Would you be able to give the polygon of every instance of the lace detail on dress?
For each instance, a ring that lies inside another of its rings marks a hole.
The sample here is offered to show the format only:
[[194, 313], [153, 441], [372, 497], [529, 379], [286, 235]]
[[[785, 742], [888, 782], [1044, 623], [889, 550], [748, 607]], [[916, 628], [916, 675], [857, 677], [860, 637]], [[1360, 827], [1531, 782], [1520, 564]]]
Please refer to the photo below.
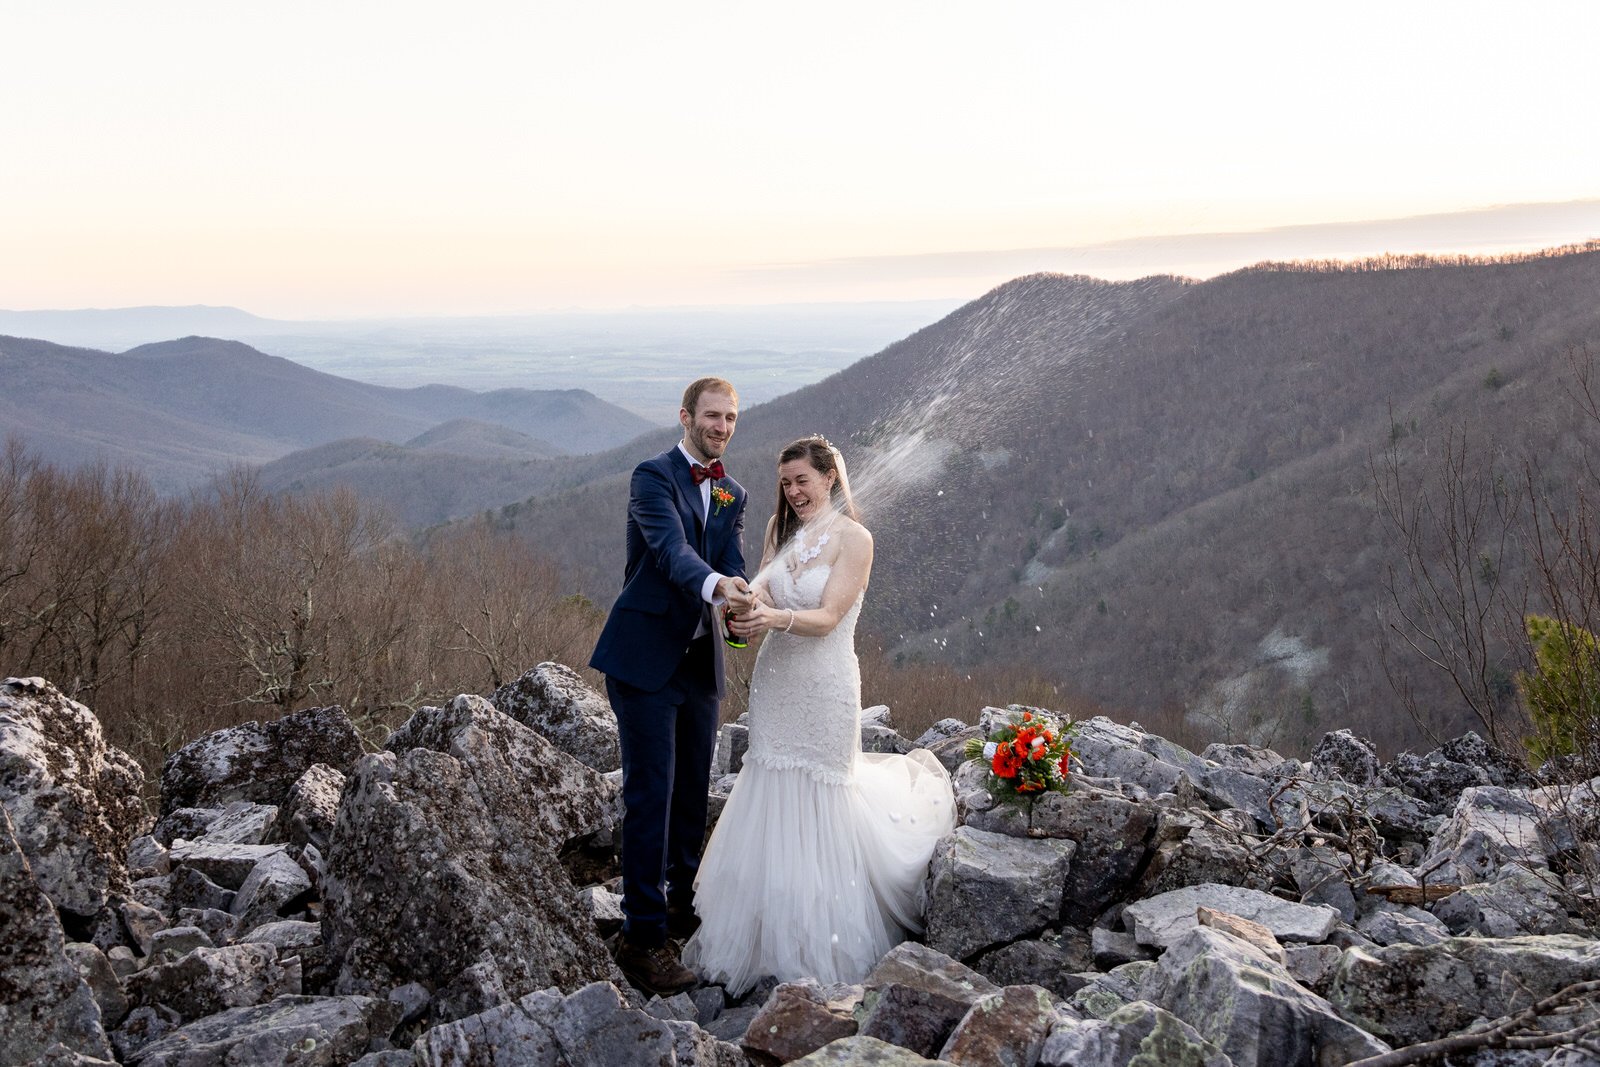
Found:
[[[860, 596], [835, 629], [823, 637], [804, 637], [773, 630], [765, 637], [752, 672], [750, 700], [750, 747], [745, 759], [771, 768], [803, 770], [822, 780], [837, 783], [847, 782], [859, 752], [860, 673], [854, 650], [855, 628], [863, 600]], [[819, 607], [831, 570], [831, 564], [817, 564], [792, 573], [784, 566], [773, 567], [768, 586], [777, 608], [807, 610]]]

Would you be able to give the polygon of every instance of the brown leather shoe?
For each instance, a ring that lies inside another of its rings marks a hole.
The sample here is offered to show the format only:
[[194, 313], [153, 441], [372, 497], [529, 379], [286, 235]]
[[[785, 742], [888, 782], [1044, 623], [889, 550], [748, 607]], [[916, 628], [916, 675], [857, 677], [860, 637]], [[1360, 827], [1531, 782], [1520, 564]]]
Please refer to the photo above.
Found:
[[619, 969], [630, 982], [647, 992], [666, 997], [685, 991], [697, 983], [697, 976], [680, 962], [676, 953], [668, 944], [646, 947], [632, 943], [624, 937], [619, 943], [616, 959]]
[[701, 925], [701, 921], [691, 905], [668, 904], [666, 922], [668, 934], [671, 938], [682, 940], [690, 938]]

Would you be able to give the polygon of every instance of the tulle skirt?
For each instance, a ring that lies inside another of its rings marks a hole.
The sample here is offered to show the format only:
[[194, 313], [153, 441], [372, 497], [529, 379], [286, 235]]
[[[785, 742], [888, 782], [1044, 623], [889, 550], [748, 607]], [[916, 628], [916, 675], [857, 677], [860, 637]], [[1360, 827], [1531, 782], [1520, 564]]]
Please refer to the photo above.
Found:
[[785, 981], [808, 976], [825, 983], [860, 982], [889, 949], [922, 929], [926, 870], [935, 843], [955, 825], [950, 777], [929, 752], [918, 750], [906, 755], [860, 753], [847, 780], [841, 783], [805, 770], [745, 763], [706, 849], [695, 885], [695, 909], [703, 923], [683, 951], [684, 964], [737, 995], [768, 974]]

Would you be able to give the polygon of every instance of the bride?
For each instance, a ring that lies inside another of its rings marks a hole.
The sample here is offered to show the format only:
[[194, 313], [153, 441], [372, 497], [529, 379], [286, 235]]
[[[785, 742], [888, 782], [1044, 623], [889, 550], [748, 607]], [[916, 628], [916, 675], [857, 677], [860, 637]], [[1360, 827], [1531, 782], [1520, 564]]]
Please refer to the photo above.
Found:
[[859, 982], [889, 949], [922, 928], [923, 882], [934, 843], [955, 823], [949, 775], [925, 749], [902, 755], [862, 753], [860, 745], [860, 678], [853, 637], [873, 559], [872, 535], [858, 521], [841, 455], [824, 438], [814, 436], [793, 443], [780, 453], [778, 510], [768, 525], [760, 574], [752, 585], [758, 604], [729, 624], [742, 637], [766, 634], [752, 674], [749, 704], [749, 747], [739, 776], [709, 842], [695, 882], [695, 909], [702, 923], [683, 951], [684, 964], [737, 996], [768, 974], [786, 980], [810, 975], [824, 983]]

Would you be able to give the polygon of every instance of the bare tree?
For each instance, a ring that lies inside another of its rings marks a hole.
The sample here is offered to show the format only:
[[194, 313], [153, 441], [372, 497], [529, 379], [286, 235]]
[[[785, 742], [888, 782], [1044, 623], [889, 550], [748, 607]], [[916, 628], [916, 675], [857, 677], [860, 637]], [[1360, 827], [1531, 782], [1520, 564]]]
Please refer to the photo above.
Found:
[[[1525, 733], [1528, 721], [1514, 700], [1513, 674], [1525, 661], [1520, 633], [1527, 591], [1508, 572], [1524, 515], [1522, 495], [1496, 467], [1496, 451], [1475, 447], [1463, 428], [1451, 427], [1440, 440], [1428, 442], [1420, 461], [1421, 473], [1412, 470], [1398, 439], [1371, 465], [1378, 509], [1397, 549], [1385, 569], [1386, 608], [1380, 611], [1388, 635], [1445, 676], [1495, 745], [1506, 747]], [[1381, 645], [1386, 671], [1411, 716], [1426, 732], [1432, 733], [1430, 721], [1394, 659], [1391, 644]]]

